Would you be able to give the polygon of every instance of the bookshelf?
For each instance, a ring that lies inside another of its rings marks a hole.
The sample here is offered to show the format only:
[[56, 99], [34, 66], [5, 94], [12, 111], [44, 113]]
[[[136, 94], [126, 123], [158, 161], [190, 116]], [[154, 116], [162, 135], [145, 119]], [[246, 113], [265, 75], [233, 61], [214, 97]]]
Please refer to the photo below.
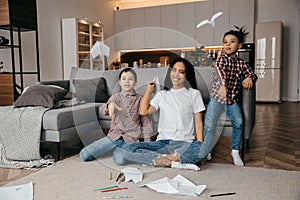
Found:
[[102, 69], [104, 65], [104, 60], [101, 58], [92, 59], [90, 53], [90, 48], [94, 45], [96, 41], [104, 42], [103, 24], [96, 22], [90, 22], [86, 20], [82, 19], [72, 18], [66, 18], [62, 20], [62, 24], [63, 46], [63, 55], [64, 79], [68, 79], [70, 76], [70, 72], [72, 67], [84, 68], [98, 70]]

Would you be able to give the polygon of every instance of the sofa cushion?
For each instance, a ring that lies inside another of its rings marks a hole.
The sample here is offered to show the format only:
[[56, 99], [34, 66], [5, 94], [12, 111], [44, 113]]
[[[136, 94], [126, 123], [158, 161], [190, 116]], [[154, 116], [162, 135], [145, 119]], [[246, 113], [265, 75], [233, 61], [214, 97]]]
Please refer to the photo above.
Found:
[[35, 106], [41, 106], [49, 108], [53, 108], [55, 107], [55, 103], [62, 99], [69, 92], [65, 90], [65, 89], [58, 86], [48, 85], [35, 85], [29, 87], [25, 89], [21, 96], [14, 102], [14, 107]]
[[99, 70], [93, 70], [81, 68], [72, 67], [70, 77], [70, 87], [69, 91], [75, 93], [75, 89], [73, 84], [73, 80], [78, 79], [92, 79], [102, 77], [106, 78], [105, 79], [107, 84], [107, 89], [109, 97], [110, 96], [115, 93], [119, 91], [118, 82], [118, 76], [117, 78], [118, 71], [116, 70], [105, 70], [107, 71]]
[[108, 94], [106, 80], [102, 77], [98, 78], [90, 79], [74, 79], [73, 81], [73, 85], [75, 89], [76, 98], [77, 96], [81, 101], [90, 102], [106, 102], [108, 99]]
[[76, 126], [78, 125], [87, 123], [98, 120], [98, 107], [102, 104], [98, 103], [83, 103], [85, 104], [81, 104], [69, 107], [64, 107], [56, 109], [51, 109], [45, 112], [43, 118], [43, 129], [48, 130], [53, 130], [57, 131]]

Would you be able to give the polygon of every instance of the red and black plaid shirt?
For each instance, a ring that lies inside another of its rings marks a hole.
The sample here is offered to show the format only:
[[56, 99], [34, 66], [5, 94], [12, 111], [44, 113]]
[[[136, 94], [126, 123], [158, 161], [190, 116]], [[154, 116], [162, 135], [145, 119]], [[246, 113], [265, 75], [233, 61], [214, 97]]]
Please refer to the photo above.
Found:
[[[241, 83], [242, 79], [247, 77], [251, 77], [254, 83], [257, 79], [257, 76], [249, 66], [244, 60], [236, 56], [233, 58], [225, 54], [218, 58], [216, 61], [214, 72], [214, 81], [213, 86], [211, 90], [211, 95], [214, 99], [223, 104], [231, 104], [238, 101], [239, 95], [241, 88]], [[227, 97], [225, 98], [221, 97], [218, 92], [220, 85], [226, 86], [227, 90]]]

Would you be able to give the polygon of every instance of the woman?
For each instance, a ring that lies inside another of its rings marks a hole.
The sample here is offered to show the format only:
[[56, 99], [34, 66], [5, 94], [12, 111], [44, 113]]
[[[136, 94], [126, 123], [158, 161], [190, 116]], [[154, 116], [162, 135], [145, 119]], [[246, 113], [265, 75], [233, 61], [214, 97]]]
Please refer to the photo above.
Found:
[[158, 136], [156, 141], [149, 142], [131, 143], [125, 144], [122, 148], [118, 148], [114, 153], [114, 160], [116, 164], [121, 165], [125, 164], [126, 160], [153, 166], [164, 166], [168, 167], [193, 168], [198, 167], [194, 165], [181, 164], [184, 163], [195, 163], [204, 159], [209, 152], [205, 147], [205, 151], [201, 150], [203, 139], [203, 112], [205, 109], [201, 94], [197, 89], [194, 68], [192, 64], [183, 58], [177, 58], [172, 61], [165, 80], [165, 90], [158, 92], [150, 101], [152, 93], [155, 89], [155, 85], [153, 82], [149, 83], [146, 91], [140, 106], [140, 115], [148, 115], [160, 109], [160, 114], [158, 126]]

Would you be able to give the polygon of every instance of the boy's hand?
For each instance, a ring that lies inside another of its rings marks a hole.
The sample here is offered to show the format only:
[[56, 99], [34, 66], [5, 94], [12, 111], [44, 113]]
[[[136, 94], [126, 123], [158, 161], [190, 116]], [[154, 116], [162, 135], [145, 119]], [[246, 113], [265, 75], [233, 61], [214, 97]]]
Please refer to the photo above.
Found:
[[115, 109], [120, 110], [118, 111], [122, 111], [122, 107], [121, 109], [115, 102], [110, 102], [108, 106], [109, 116], [112, 117], [113, 117], [115, 113]]
[[227, 96], [227, 87], [223, 85], [220, 85], [220, 87], [218, 91], [218, 95], [219, 95], [224, 98], [228, 97]]
[[242, 83], [242, 84], [244, 88], [245, 89], [249, 91], [253, 86], [253, 82], [251, 78], [249, 77], [248, 77], [244, 79]]

